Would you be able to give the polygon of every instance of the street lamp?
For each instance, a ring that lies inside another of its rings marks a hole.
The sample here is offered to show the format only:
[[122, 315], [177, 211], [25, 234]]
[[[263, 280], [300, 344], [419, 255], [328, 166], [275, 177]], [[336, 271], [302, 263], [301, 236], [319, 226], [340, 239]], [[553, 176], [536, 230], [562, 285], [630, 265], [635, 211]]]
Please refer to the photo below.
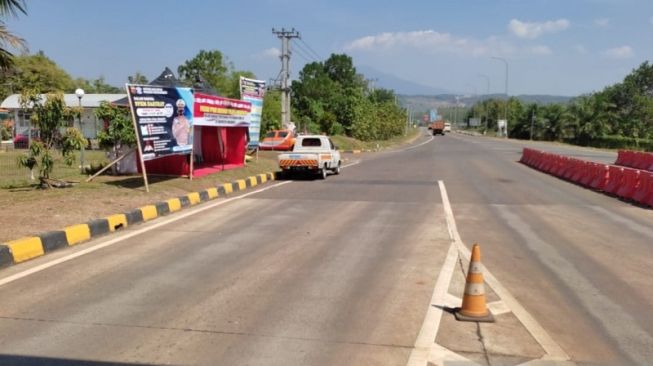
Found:
[[[75, 93], [78, 98], [79, 104], [79, 113], [80, 111], [79, 119], [80, 129], [82, 133], [82, 136], [84, 136], [82, 117], [82, 97], [83, 97], [85, 93], [83, 89], [79, 88], [75, 90]], [[81, 173], [84, 174], [84, 156], [85, 144], [86, 140], [82, 145], [80, 153]]]
[[492, 57], [492, 59], [498, 60], [504, 62], [505, 64], [505, 87], [506, 103], [504, 109], [504, 118], [506, 122], [506, 138], [507, 136], [508, 127], [508, 123], [507, 112], [509, 99], [508, 94], [508, 84], [509, 66], [507, 60], [503, 58], [499, 57]]

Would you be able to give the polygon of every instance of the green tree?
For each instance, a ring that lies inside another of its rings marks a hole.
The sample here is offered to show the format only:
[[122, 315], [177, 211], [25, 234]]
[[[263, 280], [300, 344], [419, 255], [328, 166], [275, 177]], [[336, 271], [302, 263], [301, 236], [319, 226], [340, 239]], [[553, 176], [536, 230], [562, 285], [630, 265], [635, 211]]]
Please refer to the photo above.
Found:
[[180, 79], [188, 85], [194, 85], [200, 80], [205, 82], [221, 94], [225, 95], [229, 93], [231, 80], [230, 75], [233, 69], [232, 63], [218, 50], [207, 51], [201, 49], [196, 56], [189, 60], [187, 60], [181, 65], [177, 69]]
[[16, 56], [14, 59], [17, 72], [10, 76], [8, 80], [14, 91], [38, 90], [43, 93], [48, 93], [65, 92], [74, 90], [75, 84], [70, 75], [44, 54], [42, 50], [36, 53], [37, 54]]
[[104, 148], [110, 148], [115, 151], [120, 149], [123, 146], [133, 146], [137, 143], [133, 124], [128, 109], [115, 106], [108, 102], [103, 101], [95, 111], [96, 117], [103, 122], [107, 128], [97, 134], [100, 146]]
[[262, 113], [261, 120], [261, 130], [262, 134], [268, 131], [282, 128], [281, 127], [281, 95], [280, 91], [276, 90], [268, 90], [264, 96]]
[[26, 8], [24, 0], [0, 0], [0, 71], [6, 71], [10, 69], [14, 66], [14, 61], [12, 53], [6, 48], [9, 46], [17, 49], [20, 51], [27, 51], [27, 48], [25, 40], [11, 33], [7, 27], [4, 19], [11, 17], [17, 17], [19, 13], [26, 14]]
[[60, 148], [64, 161], [68, 166], [72, 165], [75, 159], [74, 151], [81, 149], [87, 142], [79, 130], [67, 127], [62, 135], [61, 131], [80, 111], [66, 106], [61, 93], [52, 93], [47, 95], [45, 101], [39, 92], [27, 91], [21, 95], [21, 107], [30, 110], [32, 123], [39, 129], [41, 141], [32, 143], [27, 154], [19, 158], [19, 165], [32, 170], [35, 166], [39, 168], [41, 184], [44, 187], [50, 187], [49, 179], [54, 167], [54, 158], [52, 152], [55, 146]]
[[149, 83], [148, 78], [144, 75], [139, 72], [137, 72], [133, 75], [128, 76], [128, 83], [133, 84], [137, 84], [144, 85]]

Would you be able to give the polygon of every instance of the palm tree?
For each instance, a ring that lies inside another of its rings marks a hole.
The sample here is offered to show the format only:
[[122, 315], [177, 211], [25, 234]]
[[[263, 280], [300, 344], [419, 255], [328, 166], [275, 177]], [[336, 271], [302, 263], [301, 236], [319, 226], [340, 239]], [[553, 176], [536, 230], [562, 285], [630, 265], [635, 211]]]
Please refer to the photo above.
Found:
[[16, 17], [21, 13], [26, 14], [25, 0], [0, 0], [0, 70], [5, 71], [9, 69], [13, 64], [13, 54], [7, 50], [7, 46], [13, 47], [22, 51], [26, 51], [27, 49], [25, 40], [9, 32], [3, 19], [10, 17]]

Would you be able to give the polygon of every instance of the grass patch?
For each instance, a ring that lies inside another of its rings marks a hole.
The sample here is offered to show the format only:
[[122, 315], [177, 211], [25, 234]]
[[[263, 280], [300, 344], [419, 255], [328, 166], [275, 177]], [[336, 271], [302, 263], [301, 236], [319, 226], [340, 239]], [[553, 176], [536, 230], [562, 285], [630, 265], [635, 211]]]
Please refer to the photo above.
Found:
[[415, 140], [419, 135], [419, 128], [410, 128], [407, 135], [401, 135], [388, 140], [376, 141], [368, 141], [368, 142], [357, 140], [353, 138], [340, 135], [330, 137], [336, 146], [337, 145], [340, 150], [380, 150], [397, 147]]

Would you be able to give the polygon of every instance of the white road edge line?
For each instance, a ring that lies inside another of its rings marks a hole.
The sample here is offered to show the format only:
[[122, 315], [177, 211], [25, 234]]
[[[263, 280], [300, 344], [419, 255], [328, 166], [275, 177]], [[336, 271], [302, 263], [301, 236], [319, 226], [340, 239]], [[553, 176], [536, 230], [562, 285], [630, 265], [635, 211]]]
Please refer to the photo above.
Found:
[[[192, 210], [174, 215], [165, 217], [159, 222], [152, 223], [146, 227], [127, 233], [103, 243], [57, 259], [1, 279], [0, 280], [0, 286], [7, 284], [57, 265], [110, 246], [130, 238], [170, 223], [221, 205], [253, 195], [274, 188], [294, 182], [292, 181], [284, 181], [235, 197], [217, 201], [200, 206], [196, 206]], [[351, 167], [360, 163], [360, 160], [346, 165], [343, 168]]]
[[404, 149], [394, 150], [388, 151], [388, 153], [391, 153], [402, 152], [414, 149], [424, 145], [433, 141], [434, 137], [432, 134], [428, 140], [421, 143]]
[[[535, 319], [487, 269], [483, 267], [484, 277], [485, 281], [519, 320], [548, 355], [544, 357], [548, 360], [558, 360], [565, 361], [570, 359], [566, 353], [549, 335], [546, 331]], [[470, 251], [463, 243], [457, 230], [454, 216], [444, 183], [438, 180], [446, 218], [450, 233], [454, 235], [455, 239], [454, 241], [462, 257], [468, 261], [471, 255]]]
[[213, 208], [236, 200], [239, 200], [258, 193], [287, 184], [292, 183], [292, 181], [285, 181], [266, 187], [235, 197], [208, 203], [206, 205], [196, 206], [191, 210], [165, 217], [161, 221], [152, 223], [143, 228], [129, 232], [116, 238], [109, 240], [105, 242], [69, 255], [40, 265], [4, 278], [0, 280], [0, 286], [2, 286], [57, 265], [96, 251], [157, 228]]
[[456, 262], [458, 258], [458, 251], [456, 245], [452, 242], [447, 253], [445, 260], [437, 279], [429, 306], [420, 331], [410, 355], [407, 366], [425, 365], [429, 360], [431, 349], [434, 345], [442, 316], [443, 310], [440, 306], [443, 306], [447, 297], [449, 287], [455, 268]]

